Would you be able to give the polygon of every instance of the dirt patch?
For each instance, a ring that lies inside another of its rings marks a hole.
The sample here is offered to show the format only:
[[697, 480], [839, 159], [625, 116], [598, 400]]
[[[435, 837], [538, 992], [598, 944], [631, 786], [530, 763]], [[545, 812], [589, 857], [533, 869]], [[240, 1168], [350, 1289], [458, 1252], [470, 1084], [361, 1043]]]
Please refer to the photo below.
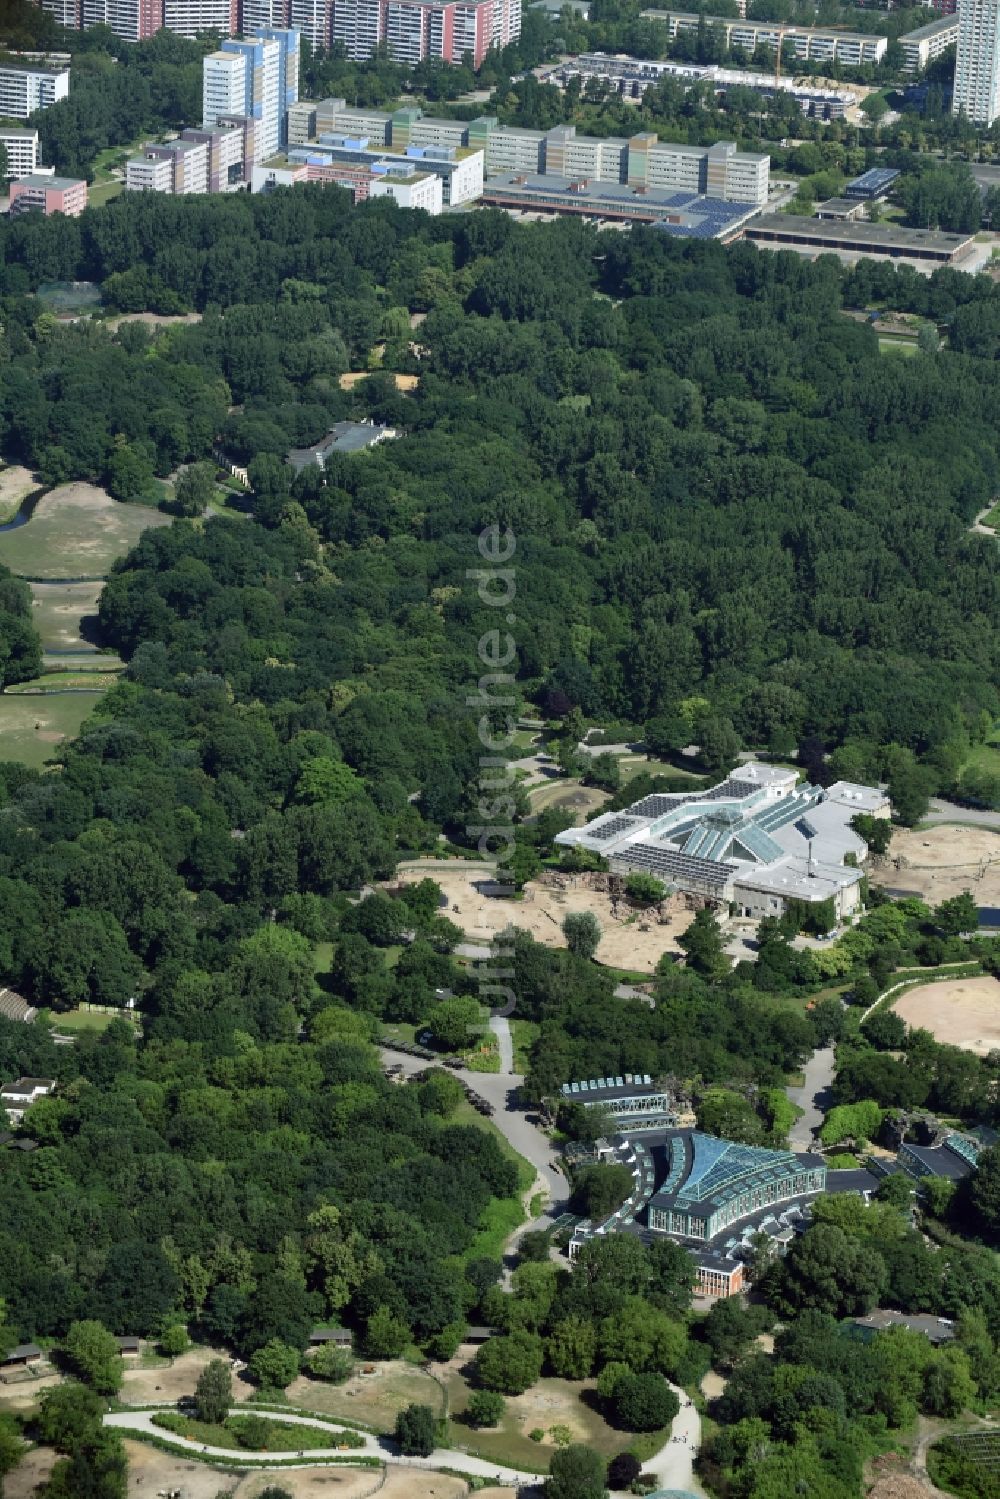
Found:
[[[596, 957], [600, 964], [651, 974], [663, 953], [680, 953], [676, 939], [692, 924], [692, 911], [677, 911], [661, 924], [655, 916], [636, 916], [620, 902], [617, 916], [613, 915], [610, 895], [586, 887], [578, 877], [569, 877], [561, 888], [537, 881], [527, 883], [521, 900], [496, 898], [483, 893], [479, 887], [490, 879], [489, 871], [477, 869], [451, 869], [444, 863], [432, 875], [447, 898], [446, 916], [455, 922], [471, 941], [487, 942], [510, 924], [529, 931], [534, 939], [548, 946], [566, 947], [562, 924], [567, 914], [589, 911], [597, 918], [602, 934]], [[403, 871], [396, 877], [400, 883], [414, 882], [426, 876], [427, 870]]]
[[196, 324], [202, 322], [202, 314], [195, 312], [182, 315], [159, 315], [147, 312], [120, 315], [104, 320], [102, 325], [114, 333], [122, 324], [136, 322], [155, 327]]
[[[124, 1405], [174, 1404], [181, 1397], [193, 1394], [199, 1375], [211, 1360], [218, 1358], [229, 1359], [226, 1354], [200, 1347], [176, 1358], [171, 1365], [152, 1369], [130, 1368], [126, 1370], [120, 1398]], [[238, 1376], [233, 1377], [234, 1398], [237, 1402], [248, 1400], [255, 1388]]]
[[[383, 1486], [381, 1469], [353, 1469], [318, 1466], [293, 1470], [285, 1468], [248, 1475], [239, 1482], [233, 1493], [233, 1499], [255, 1499], [271, 1485], [277, 1484], [296, 1499], [366, 1499], [377, 1492], [384, 1495], [392, 1492], [388, 1480]], [[424, 1475], [401, 1474], [407, 1481], [415, 1480], [413, 1488], [395, 1490], [397, 1495], [410, 1494], [451, 1496], [465, 1493], [465, 1485], [443, 1477], [428, 1475], [432, 1482], [436, 1480], [438, 1488], [420, 1487], [420, 1480]]]
[[141, 1442], [125, 1439], [124, 1446], [128, 1462], [128, 1496], [148, 1499], [162, 1491], [179, 1489], [184, 1499], [218, 1499], [219, 1495], [232, 1494], [238, 1481], [235, 1477], [203, 1463], [189, 1461], [181, 1454], [167, 1453]]
[[[289, 1400], [294, 1406], [333, 1418], [342, 1417], [359, 1422], [383, 1433], [392, 1432], [398, 1412], [410, 1403], [424, 1403], [438, 1413], [443, 1407], [443, 1392], [435, 1380], [419, 1369], [399, 1359], [367, 1365], [359, 1363], [352, 1378], [340, 1386], [300, 1377], [288, 1389]], [[370, 1366], [372, 1373], [360, 1372]]]
[[3, 1491], [4, 1499], [33, 1499], [36, 1488], [48, 1478], [57, 1459], [57, 1455], [52, 1448], [38, 1447], [29, 1451], [19, 1465], [3, 1478]]
[[610, 793], [596, 788], [586, 787], [561, 780], [557, 780], [532, 787], [528, 792], [533, 815], [547, 809], [554, 808], [573, 814], [574, 825], [579, 826], [590, 820], [594, 815], [610, 798]]
[[[377, 372], [364, 371], [344, 373], [339, 378], [339, 385], [342, 390], [350, 390], [368, 378], [369, 374]], [[419, 375], [396, 373], [393, 378], [397, 391], [408, 392], [417, 388], [419, 384]]]
[[714, 1399], [720, 1397], [724, 1392], [728, 1381], [714, 1370], [710, 1370], [703, 1376], [700, 1386], [701, 1393], [708, 1399]]
[[888, 862], [875, 875], [879, 883], [904, 886], [934, 904], [969, 890], [978, 905], [1000, 904], [1000, 834], [985, 828], [970, 826], [939, 825], [923, 831], [901, 830], [894, 833]]
[[978, 977], [922, 985], [903, 994], [892, 1008], [909, 1026], [929, 1030], [937, 1041], [984, 1055], [1000, 1047], [1000, 981], [991, 977]]

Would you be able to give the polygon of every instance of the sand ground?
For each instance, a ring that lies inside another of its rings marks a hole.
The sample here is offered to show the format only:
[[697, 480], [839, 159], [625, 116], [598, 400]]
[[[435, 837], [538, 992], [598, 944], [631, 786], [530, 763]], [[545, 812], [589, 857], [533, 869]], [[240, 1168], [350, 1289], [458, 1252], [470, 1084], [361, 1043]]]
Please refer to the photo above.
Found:
[[937, 1040], [983, 1055], [1000, 1047], [1000, 981], [991, 977], [979, 977], [922, 985], [903, 994], [893, 1007], [908, 1026], [928, 1029]]
[[888, 861], [875, 871], [876, 882], [916, 891], [933, 905], [969, 889], [978, 905], [1000, 904], [1000, 835], [985, 828], [943, 824], [924, 830], [897, 830], [893, 836]]
[[47, 1479], [57, 1459], [57, 1455], [53, 1449], [45, 1447], [31, 1449], [16, 1468], [7, 1474], [3, 1481], [3, 1491], [4, 1499], [32, 1499], [37, 1487]]
[[[377, 371], [344, 372], [339, 378], [339, 385], [342, 390], [350, 390], [360, 383], [368, 378], [370, 373], [376, 373]], [[394, 377], [396, 389], [401, 392], [413, 391], [419, 384], [419, 375], [396, 373]]]
[[123, 324], [137, 322], [153, 327], [196, 324], [202, 321], [203, 314], [196, 312], [180, 315], [160, 315], [148, 312], [135, 313], [118, 315], [103, 321], [101, 325], [114, 332]]
[[[651, 974], [664, 952], [679, 953], [676, 940], [691, 924], [693, 912], [683, 909], [661, 925], [656, 917], [627, 912], [623, 903], [618, 909], [632, 916], [630, 923], [612, 916], [610, 898], [604, 893], [587, 888], [577, 877], [567, 877], [567, 885], [561, 889], [533, 880], [526, 885], [522, 900], [496, 898], [482, 894], [477, 885], [489, 879], [489, 871], [454, 868], [443, 862], [431, 875], [447, 897], [447, 909], [442, 913], [461, 927], [470, 941], [487, 942], [510, 924], [526, 930], [540, 943], [557, 947], [566, 946], [561, 923], [569, 913], [592, 911], [603, 932], [596, 956], [601, 964]], [[430, 872], [425, 867], [411, 874], [401, 869], [399, 878], [404, 882], [417, 882]]]
[[[153, 1405], [157, 1403], [172, 1404], [182, 1397], [193, 1394], [200, 1373], [212, 1359], [226, 1356], [210, 1349], [201, 1348], [190, 1351], [173, 1360], [172, 1364], [157, 1368], [127, 1368], [120, 1398], [124, 1405]], [[249, 1399], [255, 1388], [235, 1374], [233, 1380], [234, 1397], [237, 1402]]]
[[[382, 1469], [356, 1469], [319, 1465], [293, 1469], [281, 1467], [238, 1476], [128, 1439], [124, 1443], [129, 1463], [128, 1499], [152, 1499], [160, 1492], [179, 1488], [184, 1499], [217, 1499], [221, 1495], [231, 1495], [235, 1499], [256, 1499], [268, 1486], [277, 1484], [297, 1499], [366, 1499], [377, 1492], [384, 1499], [460, 1499], [469, 1492], [465, 1481], [441, 1474], [404, 1469], [389, 1470], [383, 1484]], [[31, 1499], [33, 1485], [43, 1477], [52, 1459], [51, 1454], [47, 1463], [37, 1463], [38, 1476], [16, 1488], [11, 1483], [26, 1467], [25, 1463], [8, 1480], [7, 1499]], [[481, 1499], [510, 1499], [510, 1490], [488, 1489], [480, 1492]]]

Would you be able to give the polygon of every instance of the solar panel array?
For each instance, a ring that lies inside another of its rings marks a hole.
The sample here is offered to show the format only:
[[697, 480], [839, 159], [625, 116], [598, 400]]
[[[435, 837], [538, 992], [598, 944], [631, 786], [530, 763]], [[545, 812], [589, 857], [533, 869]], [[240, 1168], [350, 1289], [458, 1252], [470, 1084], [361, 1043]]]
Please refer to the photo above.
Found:
[[611, 817], [607, 822], [588, 828], [587, 833], [588, 837], [601, 841], [605, 841], [631, 830], [637, 825], [637, 819], [629, 816]]
[[669, 881], [675, 878], [684, 878], [715, 888], [724, 886], [732, 871], [729, 867], [703, 859], [690, 856], [675, 850], [648, 844], [632, 846], [628, 851], [629, 867], [643, 870], [658, 877], [663, 876]]
[[667, 794], [651, 794], [641, 799], [629, 809], [632, 815], [636, 817], [658, 817], [687, 802], [691, 799], [683, 795]]

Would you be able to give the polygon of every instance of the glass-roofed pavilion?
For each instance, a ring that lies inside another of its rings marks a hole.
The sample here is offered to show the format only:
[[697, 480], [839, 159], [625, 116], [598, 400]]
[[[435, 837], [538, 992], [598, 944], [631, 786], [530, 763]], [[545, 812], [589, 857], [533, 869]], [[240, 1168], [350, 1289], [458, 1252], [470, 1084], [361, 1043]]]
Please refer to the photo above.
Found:
[[648, 1205], [648, 1225], [651, 1230], [707, 1243], [731, 1225], [773, 1205], [825, 1190], [827, 1169], [821, 1157], [734, 1143], [695, 1131], [678, 1131], [667, 1138], [667, 1174]]

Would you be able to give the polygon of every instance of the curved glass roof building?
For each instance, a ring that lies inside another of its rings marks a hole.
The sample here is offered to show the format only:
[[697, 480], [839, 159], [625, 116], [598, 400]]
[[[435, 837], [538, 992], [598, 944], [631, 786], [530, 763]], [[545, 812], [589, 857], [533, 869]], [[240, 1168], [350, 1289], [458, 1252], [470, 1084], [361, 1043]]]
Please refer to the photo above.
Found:
[[651, 1230], [708, 1243], [732, 1224], [777, 1204], [824, 1190], [826, 1183], [826, 1166], [820, 1156], [739, 1144], [695, 1131], [684, 1131], [669, 1135], [666, 1142], [667, 1171], [663, 1181], [649, 1202], [648, 1225]]

